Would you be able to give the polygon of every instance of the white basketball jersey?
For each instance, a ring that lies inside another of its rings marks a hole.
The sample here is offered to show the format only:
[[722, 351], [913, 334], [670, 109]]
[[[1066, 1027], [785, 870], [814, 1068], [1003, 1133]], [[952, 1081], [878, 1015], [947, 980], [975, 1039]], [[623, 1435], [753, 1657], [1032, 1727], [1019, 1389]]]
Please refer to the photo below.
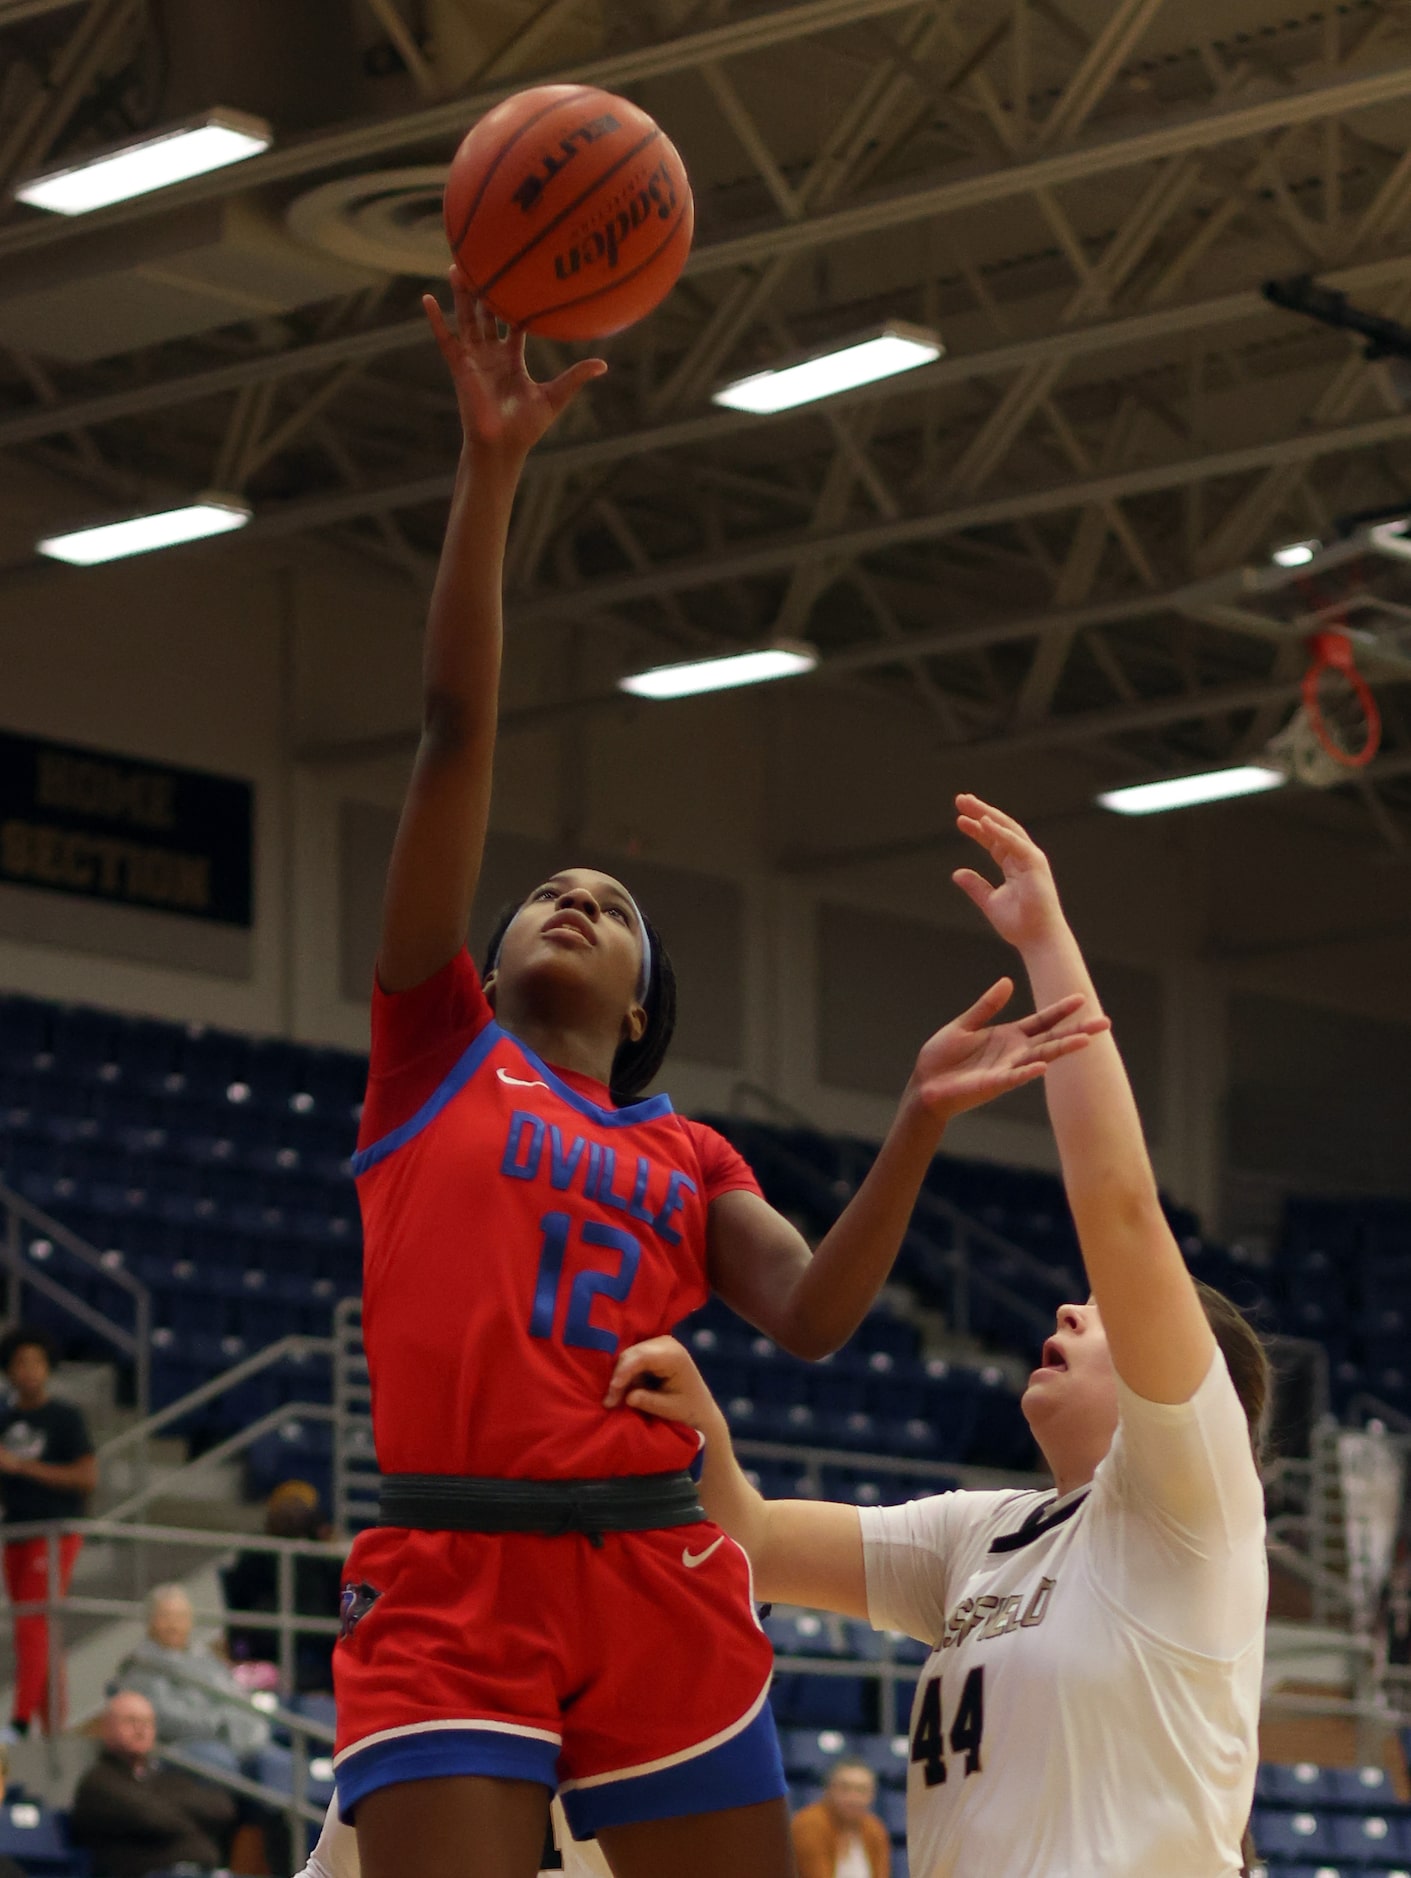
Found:
[[896, 1507], [861, 1509], [870, 1621], [932, 1644], [912, 1708], [907, 1842], [912, 1878], [1235, 1878], [1253, 1793], [1267, 1593], [1263, 1500], [1243, 1412], [1219, 1352], [1193, 1400], [1176, 1407], [1145, 1402], [1119, 1384], [1119, 1432], [1090, 1485], [1067, 1495], [960, 1491]]

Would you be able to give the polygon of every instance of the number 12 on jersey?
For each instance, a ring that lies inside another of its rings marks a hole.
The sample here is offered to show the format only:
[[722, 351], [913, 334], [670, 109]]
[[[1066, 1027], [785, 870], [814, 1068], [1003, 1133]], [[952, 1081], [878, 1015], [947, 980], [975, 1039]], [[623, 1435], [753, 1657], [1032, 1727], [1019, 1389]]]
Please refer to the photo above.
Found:
[[[571, 1287], [562, 1340], [569, 1346], [612, 1354], [618, 1349], [619, 1337], [591, 1322], [592, 1307], [598, 1296], [620, 1302], [626, 1299], [636, 1277], [641, 1258], [641, 1244], [628, 1232], [592, 1220], [582, 1223], [579, 1237], [585, 1246], [619, 1254], [616, 1273], [593, 1268], [580, 1269]], [[530, 1336], [546, 1339], [553, 1336], [561, 1275], [573, 1223], [568, 1213], [552, 1212], [539, 1221], [543, 1237], [530, 1325]]]
[[[941, 1715], [942, 1677], [938, 1675], [929, 1680], [924, 1688], [911, 1744], [910, 1761], [924, 1765], [924, 1781], [928, 1788], [944, 1783], [948, 1776], [945, 1756], [946, 1742]], [[981, 1771], [981, 1745], [984, 1725], [983, 1666], [972, 1668], [965, 1680], [949, 1733], [949, 1746], [952, 1755], [963, 1756], [965, 1776]]]

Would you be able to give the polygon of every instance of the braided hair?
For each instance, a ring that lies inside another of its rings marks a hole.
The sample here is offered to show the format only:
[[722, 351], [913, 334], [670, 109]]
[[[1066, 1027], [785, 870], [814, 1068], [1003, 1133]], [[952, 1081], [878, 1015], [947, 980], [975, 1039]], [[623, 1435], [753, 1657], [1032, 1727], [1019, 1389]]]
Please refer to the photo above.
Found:
[[[641, 1038], [624, 1040], [615, 1051], [610, 1076], [610, 1089], [614, 1103], [620, 1106], [635, 1099], [655, 1078], [668, 1051], [676, 1022], [677, 992], [673, 966], [660, 935], [645, 913], [640, 914], [650, 945], [650, 972], [645, 995], [641, 1001], [648, 1019]], [[486, 978], [495, 969], [505, 933], [522, 908], [523, 902], [508, 903], [498, 915], [485, 951], [484, 972]]]

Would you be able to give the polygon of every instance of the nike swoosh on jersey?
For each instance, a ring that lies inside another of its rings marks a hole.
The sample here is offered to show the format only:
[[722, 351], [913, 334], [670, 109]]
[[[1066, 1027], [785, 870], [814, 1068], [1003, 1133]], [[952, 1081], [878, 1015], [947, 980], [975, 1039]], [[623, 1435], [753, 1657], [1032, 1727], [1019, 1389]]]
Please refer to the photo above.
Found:
[[541, 1079], [523, 1079], [513, 1076], [505, 1068], [501, 1067], [497, 1069], [497, 1077], [503, 1082], [512, 1086], [525, 1087], [541, 1087], [548, 1088], [548, 1084]]
[[724, 1535], [720, 1535], [712, 1544], [699, 1554], [693, 1554], [687, 1549], [683, 1549], [682, 1558], [683, 1565], [690, 1569], [697, 1568], [707, 1561], [724, 1542]]

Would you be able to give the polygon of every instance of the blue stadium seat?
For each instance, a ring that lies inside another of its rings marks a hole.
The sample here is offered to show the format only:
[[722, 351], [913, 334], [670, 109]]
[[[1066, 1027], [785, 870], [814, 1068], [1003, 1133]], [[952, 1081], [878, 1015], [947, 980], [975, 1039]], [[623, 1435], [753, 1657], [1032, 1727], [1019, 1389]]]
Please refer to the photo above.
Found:
[[850, 1733], [866, 1732], [875, 1725], [875, 1687], [864, 1677], [811, 1675], [799, 1671], [776, 1673], [769, 1697], [779, 1726], [837, 1730]]
[[30, 1878], [78, 1878], [90, 1870], [88, 1855], [74, 1846], [69, 1836], [67, 1815], [25, 1800], [0, 1805], [0, 1854], [13, 1859]]
[[859, 1753], [859, 1743], [871, 1737], [851, 1738], [841, 1731], [826, 1729], [781, 1728], [779, 1732], [781, 1752], [786, 1772], [792, 1784], [796, 1780], [824, 1783], [834, 1762], [845, 1754]]
[[1255, 1795], [1256, 1803], [1304, 1809], [1317, 1806], [1331, 1796], [1331, 1789], [1325, 1778], [1325, 1771], [1317, 1764], [1304, 1762], [1295, 1764], [1261, 1763], [1257, 1770]]
[[1349, 1769], [1327, 1768], [1322, 1770], [1323, 1804], [1352, 1810], [1382, 1812], [1399, 1809], [1390, 1775], [1381, 1766], [1367, 1765]]
[[1308, 1810], [1290, 1811], [1256, 1808], [1252, 1829], [1255, 1843], [1264, 1859], [1327, 1861], [1336, 1856], [1332, 1835], [1332, 1815]]
[[829, 1619], [812, 1612], [787, 1613], [775, 1611], [763, 1619], [763, 1627], [777, 1655], [832, 1658], [847, 1655], [847, 1644], [836, 1637]]
[[906, 1841], [906, 1793], [889, 1787], [879, 1787], [876, 1803], [876, 1810], [894, 1841]]
[[1362, 1865], [1396, 1863], [1411, 1855], [1406, 1821], [1385, 1813], [1344, 1812], [1323, 1815], [1325, 1822], [1330, 1828], [1333, 1854], [1341, 1860]]
[[854, 1742], [849, 1751], [870, 1768], [882, 1786], [905, 1786], [909, 1761], [909, 1742], [906, 1734], [884, 1735], [865, 1735]]

